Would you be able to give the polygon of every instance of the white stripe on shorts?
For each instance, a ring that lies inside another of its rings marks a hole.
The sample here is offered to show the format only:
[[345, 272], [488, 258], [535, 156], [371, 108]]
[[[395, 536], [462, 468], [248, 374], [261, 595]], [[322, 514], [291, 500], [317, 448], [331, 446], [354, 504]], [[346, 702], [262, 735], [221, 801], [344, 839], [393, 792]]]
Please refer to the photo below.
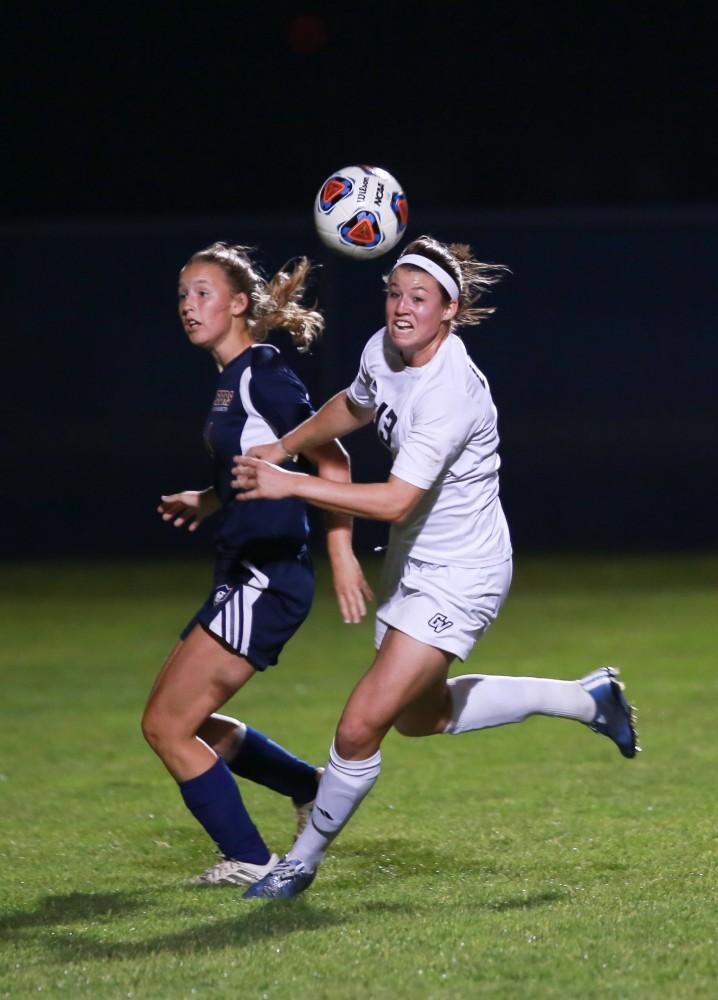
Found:
[[252, 579], [248, 584], [237, 587], [230, 601], [226, 602], [209, 625], [209, 630], [220, 637], [229, 645], [243, 655], [247, 655], [251, 638], [253, 615], [253, 606], [269, 583], [269, 577], [248, 561], [243, 560], [241, 564], [251, 571]]
[[262, 591], [267, 589], [269, 582], [269, 578], [248, 561], [241, 561], [243, 565], [252, 572], [252, 580], [249, 584], [242, 587], [242, 626], [241, 645], [235, 646], [243, 656], [247, 654], [251, 637], [252, 617], [252, 607], [261, 595]]

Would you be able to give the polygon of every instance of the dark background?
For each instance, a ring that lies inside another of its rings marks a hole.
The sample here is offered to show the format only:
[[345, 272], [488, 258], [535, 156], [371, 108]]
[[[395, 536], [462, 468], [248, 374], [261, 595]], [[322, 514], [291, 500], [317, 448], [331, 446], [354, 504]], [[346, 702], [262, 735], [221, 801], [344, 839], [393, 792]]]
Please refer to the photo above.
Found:
[[[319, 402], [351, 380], [364, 339], [381, 323], [381, 275], [392, 257], [360, 263], [333, 256], [316, 242], [311, 221], [312, 200], [323, 177], [347, 163], [375, 163], [389, 168], [406, 188], [411, 212], [408, 234], [470, 241], [481, 258], [508, 264], [514, 274], [494, 295], [498, 315], [465, 341], [491, 382], [501, 419], [504, 499], [517, 546], [656, 549], [716, 545], [716, 272], [718, 268], [718, 165], [715, 152], [717, 19], [706, 5], [603, 4], [599, 6], [479, 3], [235, 4], [149, 6], [142, 12], [27, 7], [3, 25], [5, 134], [0, 251], [4, 283], [3, 550], [12, 555], [206, 550], [207, 538], [180, 539], [152, 514], [159, 492], [204, 485], [207, 471], [199, 434], [215, 376], [210, 362], [185, 344], [175, 313], [176, 272], [192, 251], [219, 237], [256, 245], [268, 273], [298, 252], [321, 263], [314, 290], [328, 318], [328, 335], [309, 360], [286, 351]], [[382, 476], [387, 467], [365, 433], [349, 440], [358, 479]], [[364, 524], [357, 531], [362, 546], [381, 543], [385, 529]]]

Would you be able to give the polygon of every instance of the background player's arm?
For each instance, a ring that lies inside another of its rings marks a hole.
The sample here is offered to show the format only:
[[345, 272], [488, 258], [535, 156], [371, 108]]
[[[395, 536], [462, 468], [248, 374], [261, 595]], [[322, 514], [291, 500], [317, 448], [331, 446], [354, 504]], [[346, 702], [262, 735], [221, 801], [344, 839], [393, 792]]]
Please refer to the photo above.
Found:
[[[366, 601], [373, 599], [373, 594], [365, 578], [352, 546], [352, 518], [349, 514], [328, 511], [325, 516], [327, 552], [331, 563], [334, 588], [344, 623], [358, 623], [366, 614]], [[316, 466], [319, 476], [333, 482], [351, 483], [350, 459], [344, 448], [335, 440], [314, 448], [304, 449], [303, 455]]]
[[175, 527], [182, 527], [186, 525], [189, 531], [195, 531], [206, 518], [220, 509], [221, 504], [213, 486], [201, 491], [190, 490], [171, 495], [162, 495], [160, 504], [156, 507], [165, 522], [171, 521]]

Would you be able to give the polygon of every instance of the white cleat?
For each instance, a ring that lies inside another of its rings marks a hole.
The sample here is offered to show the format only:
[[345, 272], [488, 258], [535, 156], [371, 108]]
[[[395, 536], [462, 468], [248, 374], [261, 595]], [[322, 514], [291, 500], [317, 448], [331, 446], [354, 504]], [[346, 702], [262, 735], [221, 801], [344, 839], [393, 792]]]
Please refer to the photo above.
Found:
[[213, 885], [239, 885], [246, 886], [251, 885], [263, 878], [275, 867], [279, 860], [277, 854], [271, 854], [269, 861], [264, 865], [253, 864], [245, 861], [224, 858], [201, 874], [190, 880], [192, 885], [208, 886]]

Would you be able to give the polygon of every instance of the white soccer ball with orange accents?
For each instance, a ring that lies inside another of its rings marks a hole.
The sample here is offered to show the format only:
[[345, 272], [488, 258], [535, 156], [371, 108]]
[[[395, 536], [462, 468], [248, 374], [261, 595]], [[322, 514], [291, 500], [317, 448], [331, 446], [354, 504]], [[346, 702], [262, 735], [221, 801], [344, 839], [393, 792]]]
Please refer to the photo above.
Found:
[[404, 234], [408, 220], [408, 201], [400, 185], [388, 171], [378, 167], [361, 165], [343, 168], [329, 176], [322, 184], [317, 194], [314, 209], [315, 224], [320, 238], [331, 249], [356, 259], [366, 259], [380, 256], [394, 247]]

